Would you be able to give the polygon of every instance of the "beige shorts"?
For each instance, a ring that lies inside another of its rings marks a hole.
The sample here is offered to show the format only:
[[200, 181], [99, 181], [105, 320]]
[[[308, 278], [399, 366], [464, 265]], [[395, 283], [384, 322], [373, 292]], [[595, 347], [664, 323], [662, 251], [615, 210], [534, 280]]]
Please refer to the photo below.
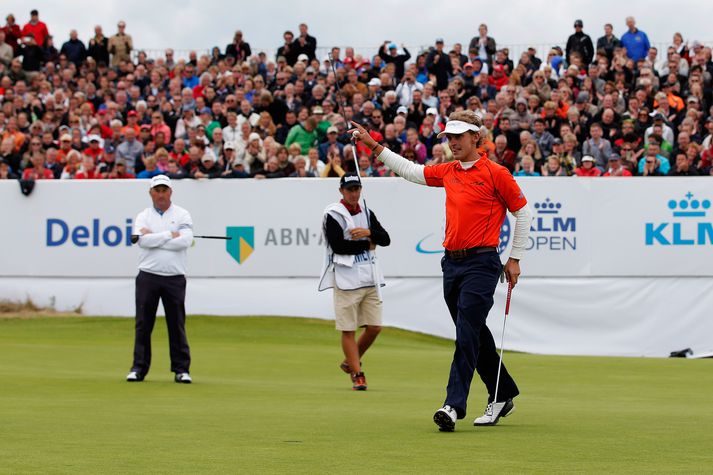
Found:
[[341, 290], [335, 287], [334, 290], [334, 300], [336, 329], [340, 331], [356, 331], [357, 328], [368, 325], [371, 326], [382, 326], [382, 305], [378, 298], [376, 289], [373, 286], [354, 290]]

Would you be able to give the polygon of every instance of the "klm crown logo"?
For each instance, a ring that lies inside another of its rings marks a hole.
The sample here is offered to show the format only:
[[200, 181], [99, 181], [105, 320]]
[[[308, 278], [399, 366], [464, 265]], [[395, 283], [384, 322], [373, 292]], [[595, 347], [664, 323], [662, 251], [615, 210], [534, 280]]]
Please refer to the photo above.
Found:
[[556, 203], [551, 201], [549, 197], [544, 200], [544, 202], [540, 203], [535, 202], [534, 207], [538, 214], [558, 214], [562, 206], [562, 204], [558, 202]]
[[713, 223], [703, 220], [675, 220], [675, 218], [705, 218], [712, 202], [708, 199], [694, 199], [694, 194], [689, 192], [680, 200], [671, 199], [666, 203], [674, 218], [673, 222], [645, 223], [645, 245], [650, 246], [658, 245], [667, 246], [703, 246], [713, 244]]
[[254, 251], [254, 227], [226, 227], [226, 235], [232, 239], [226, 241], [226, 250], [231, 257], [240, 264], [244, 263], [247, 259]]
[[696, 199], [692, 199], [694, 195], [690, 191], [684, 196], [688, 199], [677, 201], [672, 199], [668, 202], [668, 206], [673, 212], [673, 217], [705, 217], [708, 209], [711, 207], [711, 201], [706, 199], [701, 201]]

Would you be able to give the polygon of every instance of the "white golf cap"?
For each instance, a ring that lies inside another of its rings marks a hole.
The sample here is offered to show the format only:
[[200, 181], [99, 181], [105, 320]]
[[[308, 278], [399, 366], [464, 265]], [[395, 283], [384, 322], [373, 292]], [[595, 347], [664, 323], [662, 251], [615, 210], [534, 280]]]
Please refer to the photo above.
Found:
[[438, 115], [438, 111], [435, 107], [431, 107], [426, 110], [426, 115]]
[[581, 161], [583, 162], [587, 162], [587, 161], [591, 162], [595, 162], [595, 158], [589, 155], [586, 155], [582, 157]]
[[441, 138], [446, 135], [449, 134], [459, 135], [469, 131], [477, 132], [480, 130], [478, 126], [462, 121], [456, 120], [452, 120], [447, 122], [444, 130], [437, 135], [437, 138]]
[[236, 149], [235, 144], [233, 141], [226, 141], [224, 144], [223, 149], [225, 150], [232, 149], [230, 150], [234, 150]]
[[373, 78], [368, 82], [368, 86], [381, 86], [381, 81], [377, 78]]
[[397, 114], [402, 114], [400, 113], [408, 114], [408, 108], [404, 106], [399, 106], [397, 109]]
[[305, 54], [303, 53], [299, 55], [298, 56], [298, 62], [307, 62], [309, 61], [309, 57]]
[[168, 188], [172, 188], [171, 183], [171, 181], [169, 177], [165, 175], [157, 175], [151, 178], [151, 180], [150, 189], [155, 187], [161, 185], [167, 186]]

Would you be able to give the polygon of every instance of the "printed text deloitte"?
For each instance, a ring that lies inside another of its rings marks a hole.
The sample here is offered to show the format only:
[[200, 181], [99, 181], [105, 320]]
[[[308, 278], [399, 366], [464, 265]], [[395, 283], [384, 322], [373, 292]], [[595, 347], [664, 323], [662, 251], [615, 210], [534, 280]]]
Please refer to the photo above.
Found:
[[114, 247], [122, 245], [131, 246], [132, 223], [132, 219], [126, 219], [124, 228], [114, 225], [102, 227], [100, 219], [93, 219], [90, 226], [79, 225], [72, 227], [64, 220], [55, 218], [51, 218], [46, 220], [46, 246], [51, 247], [55, 247], [70, 243], [78, 247], [97, 247], [102, 246]]

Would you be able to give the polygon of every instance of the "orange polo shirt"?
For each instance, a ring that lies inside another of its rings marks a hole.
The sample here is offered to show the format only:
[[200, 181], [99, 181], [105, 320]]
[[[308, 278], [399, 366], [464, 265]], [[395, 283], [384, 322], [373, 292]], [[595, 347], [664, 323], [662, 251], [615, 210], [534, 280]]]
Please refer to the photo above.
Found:
[[448, 250], [457, 250], [475, 247], [497, 247], [499, 243], [500, 231], [507, 211], [516, 212], [528, 203], [511, 173], [504, 167], [492, 162], [482, 150], [481, 157], [470, 169], [464, 169], [459, 160], [423, 168], [427, 186], [444, 187], [446, 192], [446, 224], [444, 248]]

